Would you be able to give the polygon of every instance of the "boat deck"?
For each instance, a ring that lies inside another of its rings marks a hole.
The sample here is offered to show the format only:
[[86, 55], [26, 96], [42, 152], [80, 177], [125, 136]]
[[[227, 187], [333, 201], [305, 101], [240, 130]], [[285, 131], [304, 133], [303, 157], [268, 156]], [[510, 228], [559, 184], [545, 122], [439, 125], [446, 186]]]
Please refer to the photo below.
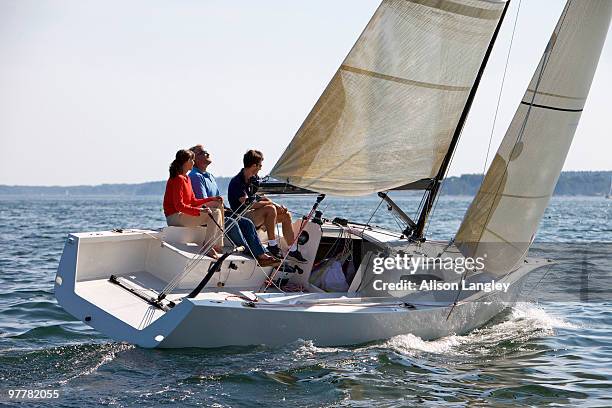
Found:
[[[126, 289], [112, 282], [108, 279], [96, 279], [77, 283], [75, 289], [76, 293], [99, 308], [138, 329], [142, 329], [160, 317], [164, 315], [164, 311], [132, 293]], [[166, 282], [144, 271], [119, 276], [121, 280], [143, 295], [154, 298], [165, 288]], [[213, 288], [204, 290], [193, 300], [211, 300], [224, 301], [233, 298], [242, 301], [238, 296], [254, 298], [253, 292], [243, 288], [231, 288], [224, 289]], [[178, 288], [169, 293], [167, 299], [178, 303], [189, 294], [188, 290]]]

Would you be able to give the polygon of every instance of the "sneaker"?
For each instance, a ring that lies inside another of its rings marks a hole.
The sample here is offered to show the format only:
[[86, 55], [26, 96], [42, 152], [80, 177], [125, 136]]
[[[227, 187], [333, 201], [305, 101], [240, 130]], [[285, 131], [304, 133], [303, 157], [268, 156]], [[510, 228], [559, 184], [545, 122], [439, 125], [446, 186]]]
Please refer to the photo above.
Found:
[[257, 259], [257, 263], [262, 267], [274, 266], [275, 267], [279, 266], [281, 263], [281, 261], [272, 256], [266, 255], [264, 255]]
[[267, 249], [269, 253], [273, 256], [277, 258], [282, 259], [282, 255], [280, 247], [277, 245], [273, 245], [275, 246], [268, 245]]
[[299, 250], [295, 249], [297, 250], [291, 251], [289, 252], [287, 256], [290, 260], [300, 263], [306, 263], [308, 262], [302, 255]]

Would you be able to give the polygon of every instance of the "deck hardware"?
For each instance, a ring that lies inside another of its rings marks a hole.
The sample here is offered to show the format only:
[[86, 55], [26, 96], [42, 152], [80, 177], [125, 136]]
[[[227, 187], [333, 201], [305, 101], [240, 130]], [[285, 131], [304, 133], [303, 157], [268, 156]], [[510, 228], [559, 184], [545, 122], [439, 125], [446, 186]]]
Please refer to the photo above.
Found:
[[308, 242], [310, 237], [307, 231], [304, 230], [300, 235], [297, 242], [300, 245], [304, 245]]
[[144, 294], [140, 291], [133, 287], [128, 283], [124, 282], [120, 280], [121, 278], [114, 275], [110, 276], [109, 281], [121, 287], [126, 290], [150, 304], [166, 312], [172, 308], [176, 306], [175, 302], [166, 300], [166, 303], [163, 302], [165, 295], [162, 297], [161, 295], [156, 297], [148, 296]]
[[240, 252], [244, 251], [244, 246], [235, 248], [234, 250], [225, 253], [215, 262], [210, 264], [209, 268], [207, 273], [200, 283], [194, 288], [192, 292], [187, 295], [187, 298], [195, 298], [202, 290], [210, 280], [213, 277], [214, 273], [219, 272], [223, 263], [227, 258], [227, 257], [236, 252]]

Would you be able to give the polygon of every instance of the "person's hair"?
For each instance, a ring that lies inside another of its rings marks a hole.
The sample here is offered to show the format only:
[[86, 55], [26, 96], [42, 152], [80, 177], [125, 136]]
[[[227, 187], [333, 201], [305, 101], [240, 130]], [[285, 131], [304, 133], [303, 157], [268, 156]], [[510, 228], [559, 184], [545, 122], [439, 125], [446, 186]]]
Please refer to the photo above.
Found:
[[259, 164], [263, 161], [264, 158], [262, 153], [260, 151], [256, 150], [248, 150], [243, 157], [243, 161], [244, 167], [245, 168], [251, 167], [252, 165]]
[[202, 145], [200, 144], [194, 146], [189, 149], [191, 151], [196, 155], [197, 155], [205, 150], [204, 149]]
[[182, 168], [185, 163], [189, 160], [194, 158], [194, 153], [190, 150], [185, 150], [183, 149], [176, 152], [175, 160], [171, 163], [169, 168], [170, 178], [175, 177], [182, 173]]

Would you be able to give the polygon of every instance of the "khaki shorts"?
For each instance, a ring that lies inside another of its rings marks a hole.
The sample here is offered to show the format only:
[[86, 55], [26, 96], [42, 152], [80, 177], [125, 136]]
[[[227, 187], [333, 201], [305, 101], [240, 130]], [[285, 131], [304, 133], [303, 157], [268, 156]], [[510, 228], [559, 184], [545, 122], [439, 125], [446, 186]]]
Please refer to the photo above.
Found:
[[[208, 213], [203, 213], [198, 216], [193, 216], [185, 214], [179, 212], [166, 217], [168, 226], [193, 227], [206, 227], [206, 242], [209, 243], [214, 241], [214, 246], [223, 247], [223, 233], [211, 219]], [[211, 208], [213, 219], [223, 228], [224, 217], [222, 208]]]

